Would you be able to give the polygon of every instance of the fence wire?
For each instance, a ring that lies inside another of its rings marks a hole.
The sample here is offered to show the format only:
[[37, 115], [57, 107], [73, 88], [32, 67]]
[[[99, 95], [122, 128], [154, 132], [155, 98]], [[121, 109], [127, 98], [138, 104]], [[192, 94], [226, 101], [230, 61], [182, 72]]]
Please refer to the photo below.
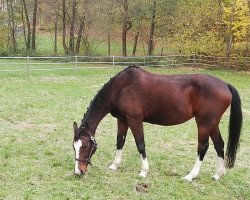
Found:
[[122, 66], [136, 65], [141, 66], [169, 67], [192, 67], [227, 68], [231, 68], [239, 70], [250, 70], [250, 57], [233, 57], [229, 58], [223, 57], [218, 57], [199, 55], [169, 55], [165, 56], [130, 56], [126, 57], [118, 56], [70, 56], [62, 57], [64, 56], [56, 57], [0, 57], [0, 72], [6, 72], [29, 71], [37, 71], [62, 70], [79, 69], [89, 67], [93, 68]]

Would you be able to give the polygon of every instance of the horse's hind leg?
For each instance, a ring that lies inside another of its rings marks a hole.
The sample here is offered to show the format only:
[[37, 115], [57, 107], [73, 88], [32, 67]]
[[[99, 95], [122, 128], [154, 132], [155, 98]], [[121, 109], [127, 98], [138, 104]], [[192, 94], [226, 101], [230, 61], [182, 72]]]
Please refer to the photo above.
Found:
[[214, 144], [215, 149], [217, 153], [218, 159], [218, 168], [216, 173], [213, 177], [214, 180], [218, 180], [221, 176], [225, 175], [224, 155], [224, 142], [222, 138], [220, 133], [219, 128], [217, 125], [212, 131], [210, 135], [211, 138]]
[[128, 127], [127, 123], [122, 121], [118, 119], [117, 122], [118, 129], [117, 136], [117, 148], [115, 158], [112, 165], [111, 164], [109, 168], [113, 170], [117, 170], [117, 169], [121, 163], [122, 159], [122, 151], [126, 138]]
[[189, 174], [184, 177], [187, 181], [192, 181], [192, 180], [197, 178], [200, 171], [200, 168], [207, 150], [209, 146], [209, 139], [210, 129], [209, 129], [205, 126], [199, 126], [198, 124], [198, 148], [197, 150], [198, 156], [195, 163], [193, 168]]

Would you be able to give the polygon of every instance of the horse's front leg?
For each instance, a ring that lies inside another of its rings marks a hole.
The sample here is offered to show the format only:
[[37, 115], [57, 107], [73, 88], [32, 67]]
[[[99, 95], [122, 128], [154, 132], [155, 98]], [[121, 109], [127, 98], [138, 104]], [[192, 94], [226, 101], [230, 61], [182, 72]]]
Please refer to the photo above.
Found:
[[119, 166], [120, 166], [122, 159], [122, 151], [126, 138], [128, 127], [127, 123], [122, 121], [118, 119], [117, 122], [118, 129], [117, 136], [117, 148], [115, 158], [112, 165], [110, 165], [109, 169], [116, 171]]
[[145, 143], [144, 140], [143, 125], [142, 120], [139, 120], [135, 118], [131, 119], [129, 119], [128, 122], [129, 127], [130, 127], [135, 139], [136, 145], [141, 158], [142, 164], [141, 172], [140, 172], [139, 176], [144, 177], [146, 177], [149, 171], [149, 166], [148, 161], [146, 157]]

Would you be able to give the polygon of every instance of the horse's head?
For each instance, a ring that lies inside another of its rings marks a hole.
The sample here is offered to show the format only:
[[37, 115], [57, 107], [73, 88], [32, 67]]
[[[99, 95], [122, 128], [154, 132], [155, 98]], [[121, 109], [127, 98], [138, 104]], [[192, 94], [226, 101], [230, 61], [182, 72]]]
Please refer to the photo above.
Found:
[[97, 144], [94, 137], [92, 136], [87, 127], [78, 127], [75, 121], [73, 125], [74, 135], [73, 145], [75, 152], [75, 168], [74, 172], [76, 175], [80, 175], [85, 173], [87, 170], [87, 169], [88, 164], [92, 164], [90, 162], [90, 160], [92, 156], [95, 152], [97, 147]]

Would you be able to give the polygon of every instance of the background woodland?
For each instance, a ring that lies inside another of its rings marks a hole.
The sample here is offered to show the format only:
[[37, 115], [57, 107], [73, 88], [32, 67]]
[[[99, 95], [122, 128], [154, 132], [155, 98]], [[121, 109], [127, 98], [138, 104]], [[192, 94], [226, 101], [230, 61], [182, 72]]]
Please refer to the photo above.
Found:
[[0, 0], [0, 55], [4, 56], [13, 55], [118, 55], [126, 56], [147, 55], [188, 54], [195, 54], [221, 56], [249, 56], [250, 48], [250, 0], [132, 0], [72, 0]]

